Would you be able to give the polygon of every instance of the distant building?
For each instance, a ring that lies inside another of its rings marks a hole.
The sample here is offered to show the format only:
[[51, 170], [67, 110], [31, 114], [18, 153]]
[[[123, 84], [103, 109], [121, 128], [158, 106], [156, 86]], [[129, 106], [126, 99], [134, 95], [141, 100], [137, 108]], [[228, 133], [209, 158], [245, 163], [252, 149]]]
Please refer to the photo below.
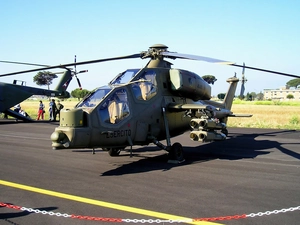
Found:
[[294, 96], [293, 100], [300, 100], [300, 90], [299, 88], [295, 89], [296, 88], [290, 88], [286, 86], [278, 89], [264, 89], [264, 99], [267, 100], [288, 100], [287, 95], [291, 94], [292, 95]]

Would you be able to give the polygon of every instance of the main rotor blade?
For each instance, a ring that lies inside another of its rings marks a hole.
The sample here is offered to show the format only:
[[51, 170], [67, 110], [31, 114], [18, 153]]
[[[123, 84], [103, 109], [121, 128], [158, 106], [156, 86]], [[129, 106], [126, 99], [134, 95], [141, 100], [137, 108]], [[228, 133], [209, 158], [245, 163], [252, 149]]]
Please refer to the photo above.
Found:
[[264, 69], [242, 65], [234, 64], [236, 63], [232, 62], [207, 57], [194, 55], [177, 53], [171, 52], [161, 52], [161, 54], [167, 57], [174, 58], [188, 59], [195, 60], [206, 61], [206, 62], [223, 64], [232, 66], [241, 67], [244, 69], [250, 69], [265, 72], [281, 75], [286, 76], [297, 78], [300, 78], [300, 76], [298, 75], [291, 74], [275, 71]]
[[7, 61], [0, 61], [1, 63], [5, 63], [18, 64], [27, 65], [36, 66], [49, 67], [49, 65], [37, 64], [29, 63], [21, 62]]
[[300, 78], [300, 76], [298, 75], [290, 74], [281, 72], [275, 71], [264, 69], [253, 67], [251, 67], [243, 65], [233, 64], [228, 64], [231, 66], [241, 67], [243, 68], [255, 70], [265, 72], [272, 73], [280, 75], [293, 77], [296, 78]]
[[109, 58], [94, 60], [79, 62], [75, 63], [63, 64], [55, 66], [52, 66], [41, 68], [29, 70], [16, 72], [4, 74], [0, 75], [0, 77], [8, 76], [13, 75], [21, 74], [26, 73], [39, 71], [43, 70], [47, 70], [57, 68], [62, 68], [66, 69], [66, 67], [73, 66], [76, 64], [77, 66], [80, 65], [98, 63], [108, 61], [118, 60], [123, 59], [136, 58], [140, 58], [141, 54], [140, 53], [136, 53], [138, 54], [135, 54], [124, 56]]
[[212, 63], [229, 64], [229, 65], [234, 64], [234, 62], [230, 62], [213, 58], [206, 57], [202, 56], [186, 54], [171, 52], [161, 52], [161, 54], [167, 57], [174, 58], [188, 59], [193, 60], [197, 60], [204, 61]]

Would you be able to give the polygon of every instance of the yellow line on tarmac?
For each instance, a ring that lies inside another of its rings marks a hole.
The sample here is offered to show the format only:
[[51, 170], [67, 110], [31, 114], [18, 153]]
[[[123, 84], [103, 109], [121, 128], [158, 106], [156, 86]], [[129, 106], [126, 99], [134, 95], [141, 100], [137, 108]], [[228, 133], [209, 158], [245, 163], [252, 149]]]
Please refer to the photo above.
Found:
[[[56, 197], [75, 201], [90, 204], [113, 209], [129, 212], [131, 213], [144, 215], [162, 219], [171, 220], [193, 220], [190, 218], [167, 214], [153, 211], [136, 208], [107, 202], [76, 196], [48, 190], [34, 187], [15, 183], [2, 180], [0, 180], [0, 184], [2, 185], [20, 189], [47, 195]], [[213, 225], [219, 224], [220, 223], [215, 223], [204, 221], [201, 221], [197, 222], [186, 222], [190, 224]]]

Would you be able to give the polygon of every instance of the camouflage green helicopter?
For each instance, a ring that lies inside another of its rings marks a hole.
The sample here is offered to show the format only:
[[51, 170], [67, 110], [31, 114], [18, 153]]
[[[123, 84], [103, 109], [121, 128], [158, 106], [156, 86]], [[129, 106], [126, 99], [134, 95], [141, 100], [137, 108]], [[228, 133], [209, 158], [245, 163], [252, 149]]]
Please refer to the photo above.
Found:
[[[108, 85], [96, 89], [79, 102], [74, 109], [66, 109], [61, 112], [60, 124], [51, 135], [53, 149], [72, 148], [102, 148], [108, 151], [111, 156], [116, 156], [127, 147], [135, 145], [146, 145], [152, 143], [167, 151], [170, 159], [180, 162], [184, 160], [183, 148], [180, 143], [171, 144], [171, 138], [190, 130], [190, 137], [191, 141], [207, 142], [225, 140], [228, 133], [226, 126], [227, 118], [239, 116], [248, 117], [252, 115], [237, 115], [230, 111], [239, 79], [235, 77], [228, 78], [229, 88], [222, 104], [211, 100], [211, 86], [198, 75], [186, 70], [172, 68], [170, 63], [165, 58], [177, 59], [175, 58], [199, 60], [215, 63], [220, 63], [229, 65], [285, 75], [290, 75], [236, 64], [231, 62], [199, 56], [176, 53], [167, 51], [167, 46], [159, 44], [150, 47], [148, 51], [132, 55], [100, 60], [104, 61], [129, 58], [151, 58], [145, 67], [140, 69], [129, 69], [115, 77]], [[166, 140], [166, 145], [162, 144], [161, 140]]]
[[[150, 47], [147, 51], [131, 55], [81, 62], [75, 65], [81, 65], [116, 60], [137, 58], [150, 59], [143, 69], [129, 69], [118, 75], [106, 86], [100, 87], [94, 90], [86, 96], [72, 109], [63, 109], [60, 114], [60, 124], [51, 135], [52, 149], [64, 149], [101, 148], [108, 151], [111, 156], [118, 156], [122, 150], [129, 146], [131, 150], [133, 145], [147, 145], [153, 143], [168, 152], [169, 159], [175, 162], [184, 162], [184, 154], [182, 145], [178, 143], [171, 144], [171, 138], [190, 130], [189, 138], [193, 141], [203, 142], [224, 141], [228, 133], [226, 125], [228, 117], [249, 117], [252, 115], [237, 115], [230, 111], [239, 79], [235, 77], [228, 78], [229, 88], [223, 102], [211, 101], [211, 86], [197, 74], [186, 70], [171, 68], [172, 64], [164, 59], [184, 59], [199, 60], [214, 63], [218, 63], [294, 77], [300, 77], [295, 75], [240, 65], [231, 62], [200, 56], [169, 52], [167, 46], [159, 44]], [[75, 64], [66, 64], [54, 67], [66, 67]], [[160, 141], [166, 140], [166, 145]]]

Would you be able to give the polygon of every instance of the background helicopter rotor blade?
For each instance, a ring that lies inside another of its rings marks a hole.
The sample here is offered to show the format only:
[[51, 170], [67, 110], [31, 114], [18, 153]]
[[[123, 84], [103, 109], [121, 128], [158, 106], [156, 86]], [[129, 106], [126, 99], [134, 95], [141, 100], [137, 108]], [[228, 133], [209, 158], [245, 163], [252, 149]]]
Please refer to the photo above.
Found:
[[80, 90], [82, 90], [82, 87], [79, 79], [76, 75], [77, 82]]
[[[83, 65], [87, 64], [98, 63], [108, 61], [118, 60], [125, 59], [136, 58], [140, 58], [142, 54], [138, 53], [136, 54], [135, 54], [124, 56], [109, 58], [93, 60], [80, 62], [77, 62], [76, 65]], [[43, 70], [47, 70], [57, 68], [64, 68], [75, 65], [75, 63], [71, 63], [67, 64], [63, 64], [54, 66], [49, 66], [42, 68], [35, 69], [22, 71], [10, 73], [0, 75], [0, 77], [15, 75], [20, 74], [26, 73], [39, 71]]]
[[[82, 90], [82, 87], [79, 79], [76, 75], [78, 85], [79, 85], [80, 90]], [[88, 72], [88, 70], [83, 70], [78, 72], [76, 73], [78, 74]]]
[[231, 62], [217, 59], [213, 58], [206, 57], [202, 56], [186, 54], [171, 52], [161, 52], [161, 54], [167, 57], [174, 58], [188, 59], [193, 60], [197, 60], [204, 61], [212, 63], [228, 64], [230, 65], [235, 63], [233, 62]]
[[80, 71], [76, 74], [88, 72], [88, 70], [83, 70], [81, 71]]
[[74, 64], [75, 62], [74, 66], [74, 70], [75, 70], [74, 74], [75, 76], [80, 90], [82, 90], [82, 88], [79, 78], [77, 76], [76, 62], [76, 56], [75, 54]]
[[22, 62], [8, 61], [0, 61], [1, 63], [5, 63], [18, 64], [25, 65], [38, 66], [47, 67], [51, 67], [48, 65], [38, 64], [30, 63]]
[[74, 60], [74, 64], [75, 76], [77, 74], [76, 67], [76, 54]]
[[[33, 63], [20, 62], [10, 61], [1, 61], [0, 59], [0, 63], [4, 63], [19, 64], [24, 65], [37, 66], [46, 67], [50, 67], [50, 65], [37, 64]], [[65, 72], [63, 72], [51, 72], [54, 74], [61, 74]], [[80, 72], [82, 72], [81, 70]]]

